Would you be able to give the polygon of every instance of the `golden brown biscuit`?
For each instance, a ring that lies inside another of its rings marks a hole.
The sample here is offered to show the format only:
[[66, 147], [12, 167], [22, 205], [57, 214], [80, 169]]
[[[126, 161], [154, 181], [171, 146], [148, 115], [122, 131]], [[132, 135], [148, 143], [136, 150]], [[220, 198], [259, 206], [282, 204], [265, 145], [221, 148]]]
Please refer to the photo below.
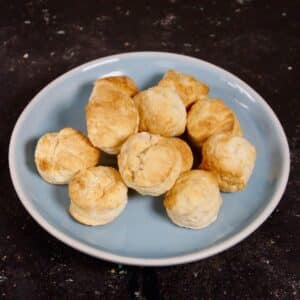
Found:
[[256, 156], [256, 151], [254, 146], [244, 138], [222, 133], [211, 136], [203, 145], [202, 150], [202, 155], [203, 159], [200, 168], [213, 172], [217, 177], [221, 191], [226, 192], [234, 192], [243, 189], [246, 185], [250, 177], [254, 167]]
[[115, 89], [121, 92], [123, 92], [129, 96], [132, 97], [138, 92], [138, 89], [135, 83], [130, 77], [126, 76], [114, 76], [110, 77], [106, 77], [98, 79], [95, 81], [93, 90], [90, 99], [101, 97], [102, 90], [107, 88], [108, 89]]
[[218, 99], [204, 99], [197, 102], [193, 105], [188, 113], [187, 122], [187, 128], [188, 134], [194, 144], [200, 147], [205, 141], [207, 138], [216, 133], [225, 132], [231, 133], [233, 135], [242, 135], [242, 131], [237, 117], [231, 109], [225, 105], [223, 101]]
[[168, 142], [178, 150], [181, 155], [182, 163], [182, 167], [181, 172], [183, 172], [187, 171], [191, 169], [193, 164], [193, 154], [190, 147], [189, 146], [185, 141], [179, 138], [173, 137], [169, 138], [166, 138], [167, 143]]
[[110, 154], [115, 154], [119, 153], [120, 147], [127, 138], [138, 130], [139, 118], [137, 108], [128, 93], [123, 92], [104, 84], [105, 85], [96, 86], [97, 92], [93, 90], [91, 98], [86, 107], [86, 117], [88, 136], [93, 145]]
[[157, 86], [141, 92], [134, 97], [134, 100], [138, 109], [140, 117], [140, 122], [139, 131], [147, 131], [154, 134], [158, 134], [166, 137], [179, 135], [184, 132], [186, 124], [186, 110], [178, 94], [173, 89], [164, 87]]
[[181, 159], [180, 154], [177, 149], [170, 144], [165, 142], [161, 136], [143, 132], [131, 136], [122, 146], [120, 153], [118, 156], [118, 164], [120, 173], [127, 186], [133, 188], [141, 194], [157, 196], [166, 192], [174, 183], [181, 171]]
[[168, 70], [165, 74], [163, 78], [159, 83], [160, 86], [169, 87], [174, 88], [180, 96], [185, 106], [187, 107], [197, 101], [202, 99], [207, 96], [209, 90], [208, 86], [201, 82], [196, 79], [195, 77], [172, 70]]
[[192, 171], [185, 172], [180, 175], [175, 184], [165, 196], [164, 203], [167, 213], [170, 218], [176, 225], [194, 229], [199, 229], [207, 226], [216, 220], [222, 203], [222, 199], [220, 194], [216, 177], [210, 172], [199, 170], [190, 170]]
[[76, 130], [71, 128], [65, 128], [57, 132], [47, 133], [40, 138], [35, 149], [35, 163], [39, 173], [43, 179], [50, 183], [57, 184], [64, 184], [68, 183], [72, 176], [79, 170], [94, 166], [98, 163], [100, 156], [100, 151], [92, 146], [92, 145], [89, 141], [83, 134]]
[[72, 179], [69, 184], [69, 195], [71, 200], [69, 212], [78, 221], [87, 225], [103, 225], [111, 222], [120, 215], [120, 214], [124, 209], [127, 203], [127, 187], [123, 182], [117, 170], [110, 167], [99, 166], [79, 171]]

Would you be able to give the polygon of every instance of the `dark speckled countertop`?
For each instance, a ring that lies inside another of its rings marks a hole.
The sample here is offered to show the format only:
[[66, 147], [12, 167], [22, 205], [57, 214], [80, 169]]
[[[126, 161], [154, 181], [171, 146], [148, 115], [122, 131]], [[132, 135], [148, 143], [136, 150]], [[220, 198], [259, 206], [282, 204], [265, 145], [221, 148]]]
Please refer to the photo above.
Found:
[[[0, 298], [9, 299], [216, 299], [300, 299], [300, 101], [299, 97], [300, 43], [300, 1], [252, 1], [248, 0], [224, 1], [193, 1], [185, 0], [155, 1], [70, 1], [58, 0], [40, 1], [1, 0], [0, 5], [0, 152]], [[22, 206], [14, 190], [9, 176], [7, 156], [10, 134], [20, 113], [34, 95], [51, 80], [75, 66], [96, 58], [116, 53], [140, 50], [155, 50], [175, 52], [198, 57], [218, 65], [234, 73], [255, 88], [268, 102], [277, 114], [286, 131], [290, 145], [292, 162], [289, 182], [285, 193], [278, 207], [263, 225], [247, 239], [231, 249], [206, 260], [181, 266], [160, 268], [142, 268], [117, 265], [96, 259], [80, 253], [62, 244], [39, 227]]]

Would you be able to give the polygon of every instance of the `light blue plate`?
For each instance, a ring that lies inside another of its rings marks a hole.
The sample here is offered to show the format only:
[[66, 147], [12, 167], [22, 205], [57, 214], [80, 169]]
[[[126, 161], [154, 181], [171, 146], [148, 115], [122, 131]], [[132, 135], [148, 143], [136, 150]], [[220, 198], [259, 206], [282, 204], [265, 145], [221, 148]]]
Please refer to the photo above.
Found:
[[[215, 254], [232, 246], [243, 239], [256, 229], [271, 213], [279, 202], [287, 183], [290, 162], [288, 144], [283, 130], [277, 118], [269, 106], [253, 89], [233, 75], [209, 63], [193, 58], [174, 54], [154, 52], [141, 52], [110, 56], [96, 60], [78, 67], [55, 80], [42, 90], [30, 103], [22, 113], [16, 125], [11, 138], [9, 153], [9, 162], [12, 179], [16, 190], [24, 206], [37, 222], [50, 233], [65, 243], [81, 251], [100, 258], [126, 264], [145, 265], [169, 265], [193, 261]], [[210, 96], [221, 98], [235, 111], [239, 118], [245, 135], [257, 148], [257, 162], [252, 176], [247, 187], [242, 192], [223, 194], [224, 202], [217, 221], [203, 230], [190, 230], [177, 227], [169, 220], [163, 208], [161, 198], [143, 197], [135, 193], [130, 193], [128, 206], [116, 221], [103, 227], [88, 227], [75, 222], [68, 213], [69, 200], [66, 186], [50, 185], [43, 181], [36, 171], [33, 158], [37, 139], [46, 132], [57, 131], [66, 126], [73, 127], [86, 133], [84, 109], [95, 79], [102, 76], [127, 74], [137, 82], [140, 89], [144, 89], [157, 83], [165, 71], [171, 68], [195, 76], [210, 86]]]

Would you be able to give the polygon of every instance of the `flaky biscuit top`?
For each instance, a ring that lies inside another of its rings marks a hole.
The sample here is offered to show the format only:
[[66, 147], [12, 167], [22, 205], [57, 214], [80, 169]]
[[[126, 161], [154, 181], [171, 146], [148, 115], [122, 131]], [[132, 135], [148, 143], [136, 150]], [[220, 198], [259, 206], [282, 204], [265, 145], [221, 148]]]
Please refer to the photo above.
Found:
[[197, 102], [193, 105], [188, 113], [187, 120], [187, 128], [188, 134], [191, 139], [195, 145], [200, 146], [205, 142], [205, 140], [214, 134], [223, 132], [227, 132], [233, 135], [242, 135], [242, 130], [239, 123], [238, 119], [234, 112], [220, 99], [204, 99]]

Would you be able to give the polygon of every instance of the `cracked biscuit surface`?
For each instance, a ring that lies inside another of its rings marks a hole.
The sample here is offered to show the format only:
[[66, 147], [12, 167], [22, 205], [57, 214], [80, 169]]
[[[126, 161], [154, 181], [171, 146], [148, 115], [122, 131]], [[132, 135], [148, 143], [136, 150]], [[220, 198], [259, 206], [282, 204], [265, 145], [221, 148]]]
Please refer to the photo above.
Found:
[[91, 95], [90, 100], [86, 107], [86, 120], [88, 136], [94, 146], [99, 148], [105, 152], [111, 154], [115, 154], [119, 153], [121, 146], [128, 137], [138, 131], [139, 119], [138, 111], [131, 97], [133, 95], [138, 91], [126, 84], [119, 77], [111, 77], [97, 80]]
[[191, 169], [193, 164], [193, 154], [191, 149], [189, 145], [183, 140], [179, 138], [175, 137], [170, 137], [165, 140], [178, 150], [181, 156], [182, 161], [182, 165], [181, 172], [183, 172], [187, 171]]
[[138, 89], [134, 81], [130, 77], [126, 76], [112, 76], [110, 77], [106, 77], [98, 79], [94, 82], [94, 85], [92, 93], [90, 97], [90, 99], [101, 97], [101, 93], [103, 89], [107, 88], [108, 89], [115, 89], [126, 94], [131, 97], [138, 93]]
[[217, 134], [210, 137], [204, 144], [202, 148], [202, 156], [203, 158], [200, 167], [202, 169], [208, 170], [214, 173], [218, 180], [220, 190], [224, 192], [234, 192], [243, 189], [246, 185], [252, 173], [255, 164], [256, 156], [256, 148], [247, 140], [245, 138], [222, 133], [224, 134]]
[[168, 143], [165, 142], [165, 139], [158, 135], [154, 135], [146, 132], [141, 132], [132, 136], [123, 144], [119, 155], [118, 156], [118, 164], [120, 173], [127, 186], [134, 189], [141, 194], [157, 196], [166, 192], [174, 183], [181, 171], [181, 159], [180, 154], [177, 149]]
[[44, 135], [38, 141], [35, 151], [35, 163], [39, 173], [43, 179], [50, 183], [57, 184], [66, 184], [76, 172], [82, 169], [94, 166], [99, 162], [100, 154], [99, 149], [95, 148], [85, 136], [80, 132], [72, 128], [65, 128], [57, 132], [51, 132]]
[[209, 172], [201, 170], [191, 170], [181, 174], [174, 185], [166, 195], [164, 201], [164, 205], [166, 209], [167, 213], [170, 218], [176, 225], [193, 229], [199, 229], [207, 226], [216, 220], [222, 203], [222, 200], [217, 181], [215, 176]]
[[123, 182], [121, 176], [116, 169], [109, 167], [99, 166], [79, 171], [72, 179], [69, 184], [69, 194], [71, 201], [69, 210], [71, 215], [79, 222], [88, 225], [103, 225], [111, 222], [120, 215], [126, 206], [127, 202], [127, 187]]
[[159, 86], [169, 87], [175, 89], [181, 98], [185, 106], [187, 107], [197, 101], [202, 99], [207, 96], [209, 90], [208, 86], [203, 83], [199, 81], [194, 77], [174, 70], [168, 70], [163, 77], [159, 83]]
[[242, 135], [242, 130], [238, 119], [234, 112], [220, 99], [204, 99], [197, 102], [193, 105], [188, 113], [187, 122], [187, 129], [189, 137], [196, 146], [201, 147], [207, 138], [214, 134], [222, 132], [227, 132], [233, 135]]
[[138, 109], [140, 118], [139, 131], [146, 131], [153, 134], [157, 134], [168, 137], [181, 135], [184, 132], [186, 124], [186, 111], [180, 97], [175, 90], [167, 87], [155, 86], [139, 93], [133, 98]]

